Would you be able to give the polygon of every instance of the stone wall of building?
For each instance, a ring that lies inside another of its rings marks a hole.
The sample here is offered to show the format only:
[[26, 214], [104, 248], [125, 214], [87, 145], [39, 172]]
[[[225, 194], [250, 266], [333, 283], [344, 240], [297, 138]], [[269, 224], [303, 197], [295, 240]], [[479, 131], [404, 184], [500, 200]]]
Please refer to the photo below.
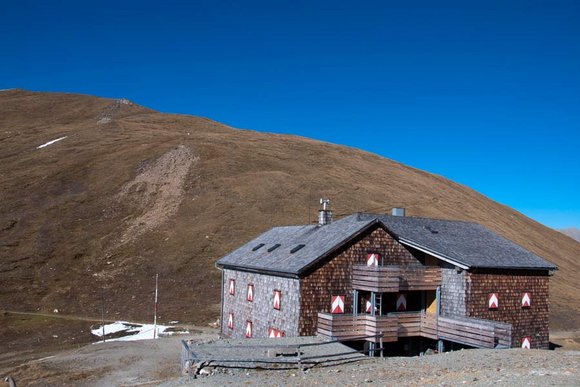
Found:
[[[520, 348], [523, 337], [531, 337], [531, 348], [549, 349], [549, 277], [547, 272], [525, 271], [514, 271], [510, 272], [466, 273], [466, 311], [468, 316], [485, 319], [512, 323], [512, 346]], [[497, 309], [490, 309], [488, 303], [489, 293], [497, 293], [499, 304]], [[531, 306], [527, 308], [522, 308], [522, 294], [528, 292], [531, 297]]]
[[445, 317], [464, 316], [466, 315], [466, 306], [465, 302], [466, 288], [466, 275], [464, 270], [457, 271], [453, 265], [441, 261], [442, 281], [440, 292], [440, 301], [441, 309], [440, 314]]
[[314, 335], [316, 331], [318, 311], [329, 313], [331, 308], [331, 300], [333, 295], [345, 295], [345, 313], [349, 314], [353, 313], [352, 304], [353, 293], [352, 282], [352, 264], [366, 264], [367, 253], [380, 253], [384, 260], [385, 265], [391, 265], [416, 266], [421, 264], [416, 258], [384, 230], [378, 227], [365, 233], [349, 244], [340, 252], [327, 261], [317, 265], [317, 269], [307, 274], [301, 279], [300, 294], [302, 308], [300, 312], [299, 335]]
[[[235, 338], [244, 338], [246, 330], [246, 321], [252, 321], [252, 337], [259, 338], [267, 337], [269, 329], [273, 328], [282, 332], [285, 337], [297, 336], [300, 306], [299, 297], [299, 280], [282, 277], [224, 269], [224, 276], [221, 333], [225, 336]], [[279, 290], [281, 295], [280, 304], [280, 310], [274, 309], [274, 290]], [[253, 302], [247, 301], [247, 290], [249, 284], [253, 284]], [[235, 295], [229, 295], [229, 279], [235, 280]], [[233, 313], [233, 329], [228, 329], [228, 321], [229, 313]]]

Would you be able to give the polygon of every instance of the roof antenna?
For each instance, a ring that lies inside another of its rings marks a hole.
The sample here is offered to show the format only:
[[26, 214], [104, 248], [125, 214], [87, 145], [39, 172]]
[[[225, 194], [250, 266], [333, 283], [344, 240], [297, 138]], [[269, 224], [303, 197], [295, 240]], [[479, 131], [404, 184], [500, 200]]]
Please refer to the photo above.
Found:
[[319, 211], [319, 220], [318, 222], [319, 226], [323, 226], [331, 223], [332, 221], [332, 212], [330, 209], [330, 199], [321, 198], [320, 200], [321, 208]]

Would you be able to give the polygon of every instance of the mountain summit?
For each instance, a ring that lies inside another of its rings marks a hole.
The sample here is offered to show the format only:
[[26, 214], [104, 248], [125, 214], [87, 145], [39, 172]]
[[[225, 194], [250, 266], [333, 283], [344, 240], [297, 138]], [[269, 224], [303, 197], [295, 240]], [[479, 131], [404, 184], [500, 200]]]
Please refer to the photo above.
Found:
[[336, 218], [355, 212], [387, 212], [393, 207], [405, 207], [407, 215], [478, 222], [558, 266], [551, 291], [552, 328], [578, 328], [580, 301], [577, 289], [579, 245], [571, 239], [469, 189], [444, 178], [359, 150], [298, 137], [235, 129], [204, 118], [159, 113], [122, 99], [114, 100], [82, 95], [7, 90], [0, 93], [0, 304], [3, 309], [59, 311], [63, 313], [100, 316], [103, 300], [107, 316], [140, 319], [150, 318], [155, 274], [159, 273], [159, 313], [161, 320], [204, 322], [218, 318], [220, 298], [220, 272], [213, 266], [216, 260], [244, 242], [274, 226], [316, 222], [317, 198], [331, 197]]

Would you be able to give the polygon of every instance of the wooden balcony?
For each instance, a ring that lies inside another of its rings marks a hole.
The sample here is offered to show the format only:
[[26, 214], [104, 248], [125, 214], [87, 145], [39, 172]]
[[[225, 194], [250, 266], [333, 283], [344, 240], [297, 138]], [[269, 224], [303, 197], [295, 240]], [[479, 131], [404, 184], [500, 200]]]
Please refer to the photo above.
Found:
[[398, 312], [381, 316], [336, 314], [318, 313], [318, 335], [324, 336], [338, 340], [363, 340], [375, 342], [379, 342], [381, 338], [369, 337], [383, 334], [382, 342], [393, 342], [402, 337], [424, 337], [434, 340], [442, 339], [479, 348], [511, 347], [511, 325], [504, 323], [487, 320], [463, 317], [448, 318], [420, 312]]
[[376, 317], [368, 315], [359, 315], [355, 316], [351, 315], [338, 314], [318, 313], [318, 318], [317, 333], [320, 335], [334, 338], [338, 340], [353, 340], [357, 339], [378, 342], [380, 338], [371, 338], [363, 339], [367, 336], [375, 336], [383, 333], [383, 341], [387, 342], [389, 341], [393, 342], [398, 340], [398, 316], [384, 316]]
[[366, 291], [383, 292], [415, 291], [426, 290], [436, 290], [441, 284], [441, 269], [438, 267], [409, 267], [389, 265], [387, 266], [379, 266], [353, 265], [352, 278], [352, 285], [354, 289]]

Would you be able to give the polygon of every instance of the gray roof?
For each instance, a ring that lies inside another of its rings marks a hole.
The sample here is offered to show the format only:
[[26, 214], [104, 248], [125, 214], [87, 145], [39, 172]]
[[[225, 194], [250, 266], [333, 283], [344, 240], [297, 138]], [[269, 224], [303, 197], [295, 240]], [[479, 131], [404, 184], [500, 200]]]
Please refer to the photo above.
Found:
[[[217, 265], [262, 272], [276, 273], [282, 275], [298, 276], [363, 232], [374, 226], [383, 227], [402, 243], [432, 254], [438, 258], [467, 269], [477, 268], [528, 269], [552, 270], [556, 267], [518, 245], [496, 234], [476, 223], [413, 217], [400, 217], [370, 214], [354, 214], [324, 226], [312, 225], [277, 227], [270, 230], [218, 260]], [[304, 245], [301, 249], [295, 250], [300, 245]], [[263, 246], [255, 250], [261, 243]], [[280, 246], [272, 250], [278, 243]]]
[[523, 269], [543, 269], [554, 270], [556, 266], [548, 262], [517, 244], [493, 232], [479, 224], [471, 222], [453, 221], [414, 217], [399, 217], [383, 215], [372, 215], [362, 214], [358, 216], [363, 219], [377, 219], [402, 243], [430, 253], [442, 259], [447, 259], [456, 264], [462, 265], [466, 268], [500, 268]]
[[[276, 227], [268, 231], [218, 260], [217, 264], [223, 266], [230, 266], [254, 270], [283, 273], [297, 275], [307, 269], [324, 256], [341, 246], [350, 239], [355, 237], [362, 232], [369, 226], [375, 223], [375, 219], [362, 220], [352, 215], [324, 226], [311, 225]], [[299, 245], [305, 245], [301, 249], [293, 253], [291, 251]], [[274, 251], [267, 251], [277, 244], [281, 244]], [[255, 247], [263, 242], [264, 246], [254, 251]]]

